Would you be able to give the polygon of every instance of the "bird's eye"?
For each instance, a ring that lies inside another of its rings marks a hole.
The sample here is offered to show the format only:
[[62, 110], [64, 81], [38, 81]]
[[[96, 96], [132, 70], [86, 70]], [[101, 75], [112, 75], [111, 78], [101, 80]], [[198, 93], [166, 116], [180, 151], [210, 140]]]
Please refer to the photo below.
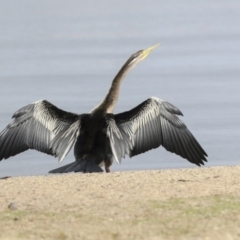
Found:
[[140, 50], [134, 54], [133, 55], [134, 58], [136, 58], [141, 54], [143, 50]]

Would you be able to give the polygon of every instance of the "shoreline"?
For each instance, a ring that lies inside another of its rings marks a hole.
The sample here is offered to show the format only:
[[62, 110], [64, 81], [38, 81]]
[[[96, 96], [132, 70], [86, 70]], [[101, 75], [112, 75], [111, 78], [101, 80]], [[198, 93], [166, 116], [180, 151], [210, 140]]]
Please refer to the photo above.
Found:
[[[29, 236], [40, 240], [42, 235], [47, 239], [95, 239], [101, 231], [104, 237], [98, 239], [156, 239], [160, 236], [164, 239], [174, 239], [177, 235], [186, 239], [198, 236], [204, 237], [208, 235], [210, 240], [220, 236], [215, 234], [230, 234], [233, 238], [239, 234], [240, 214], [240, 166], [192, 168], [157, 170], [83, 174], [66, 174], [39, 176], [33, 176], [13, 177], [0, 180], [0, 188], [1, 230], [0, 239], [18, 239], [22, 233], [25, 239], [33, 239]], [[213, 208], [215, 212], [207, 217], [201, 209], [207, 207], [206, 215]], [[222, 228], [214, 232], [211, 226], [215, 226], [213, 220], [217, 223], [216, 227], [220, 224]], [[44, 233], [44, 229], [51, 223], [54, 227], [48, 232]], [[223, 207], [216, 217], [215, 209], [218, 205]], [[9, 226], [13, 229], [10, 236], [7, 230]], [[222, 215], [229, 211], [230, 216]], [[188, 211], [179, 213], [180, 209]], [[164, 218], [169, 219], [168, 222], [163, 221]], [[188, 210], [194, 211], [189, 215]], [[185, 229], [186, 223], [189, 227]]]
[[[1, 197], [1, 202], [4, 196], [8, 196], [9, 201], [11, 198], [10, 191], [13, 199], [23, 197], [20, 202], [24, 205], [24, 196], [21, 190], [23, 186], [28, 191], [29, 197], [35, 194], [39, 196], [45, 195], [49, 198], [50, 197], [54, 198], [54, 195], [49, 196], [49, 192], [63, 194], [70, 191], [73, 195], [80, 191], [85, 194], [91, 194], [95, 192], [100, 192], [107, 194], [106, 190], [115, 191], [118, 195], [120, 191], [126, 196], [136, 194], [135, 197], [137, 199], [141, 193], [148, 197], [154, 192], [157, 193], [156, 198], [161, 199], [165, 199], [173, 197], [189, 197], [219, 194], [240, 194], [240, 187], [238, 190], [238, 182], [240, 185], [240, 166], [226, 166], [222, 167], [189, 168], [177, 169], [151, 170], [102, 173], [93, 173], [87, 174], [77, 173], [57, 174], [33, 176], [4, 177], [0, 179]], [[184, 184], [188, 186], [188, 189], [183, 188]], [[201, 191], [196, 191], [196, 189], [201, 189]], [[88, 195], [82, 195], [87, 198]], [[64, 203], [64, 198], [61, 202]], [[123, 187], [125, 190], [121, 191]]]

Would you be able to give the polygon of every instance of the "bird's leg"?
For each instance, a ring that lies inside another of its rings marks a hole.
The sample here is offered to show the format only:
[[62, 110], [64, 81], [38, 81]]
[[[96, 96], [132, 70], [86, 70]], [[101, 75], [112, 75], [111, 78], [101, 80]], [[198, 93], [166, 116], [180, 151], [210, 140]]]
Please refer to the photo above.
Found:
[[110, 167], [105, 165], [105, 170], [108, 174], [110, 171]]

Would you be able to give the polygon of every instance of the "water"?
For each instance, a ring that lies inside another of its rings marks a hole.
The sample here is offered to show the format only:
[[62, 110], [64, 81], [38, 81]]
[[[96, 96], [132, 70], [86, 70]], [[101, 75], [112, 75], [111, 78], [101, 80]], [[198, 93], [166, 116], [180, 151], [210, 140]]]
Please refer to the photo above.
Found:
[[[209, 155], [207, 166], [230, 165], [238, 165], [240, 153], [239, 147], [240, 139], [239, 119], [240, 87], [240, 1], [220, 1], [216, 4], [208, 1], [170, 1], [166, 2], [156, 1], [135, 1], [123, 0], [119, 3], [110, 0], [74, 1], [52, 0], [35, 1], [29, 0], [0, 2], [0, 130], [8, 124], [13, 113], [23, 106], [40, 99], [46, 99], [63, 109], [78, 113], [89, 112], [105, 95], [115, 74], [130, 55], [136, 51], [161, 42], [161, 46], [154, 50], [149, 57], [132, 71], [123, 82], [119, 100], [115, 113], [129, 110], [151, 96], [159, 97], [176, 105], [184, 114], [183, 120]], [[0, 176], [41, 175], [58, 166], [57, 159], [36, 151], [30, 150], [0, 163]], [[121, 165], [114, 163], [111, 170], [115, 171], [193, 167], [191, 163], [167, 151], [162, 147], [130, 159], [124, 158]], [[71, 151], [61, 166], [74, 160]]]

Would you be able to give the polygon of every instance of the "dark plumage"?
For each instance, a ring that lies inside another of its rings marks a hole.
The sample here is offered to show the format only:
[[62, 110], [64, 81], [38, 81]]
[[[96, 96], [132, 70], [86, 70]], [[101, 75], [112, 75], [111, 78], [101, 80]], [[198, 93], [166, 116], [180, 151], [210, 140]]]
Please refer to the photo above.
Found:
[[131, 69], [140, 61], [144, 59], [157, 45], [147, 49], [139, 51], [130, 57], [113, 80], [112, 85], [107, 95], [101, 104], [99, 105], [88, 114], [76, 114], [64, 111], [51, 104], [50, 102], [43, 100], [27, 105], [16, 112], [13, 116], [13, 120], [0, 134], [0, 160], [6, 159], [29, 149], [34, 149], [58, 157], [59, 161], [62, 161], [75, 143], [74, 152], [76, 162], [72, 163], [51, 171], [49, 173], [80, 172], [102, 172], [101, 166], [105, 166], [105, 170], [108, 172], [114, 158], [119, 164], [126, 154], [131, 157], [145, 152], [158, 147], [161, 145], [169, 151], [178, 155], [199, 166], [205, 162], [207, 155], [198, 142], [177, 115], [182, 115], [181, 111], [171, 104], [155, 97], [150, 98], [133, 109], [129, 111], [117, 114], [112, 114], [118, 98], [121, 82], [128, 72]]

